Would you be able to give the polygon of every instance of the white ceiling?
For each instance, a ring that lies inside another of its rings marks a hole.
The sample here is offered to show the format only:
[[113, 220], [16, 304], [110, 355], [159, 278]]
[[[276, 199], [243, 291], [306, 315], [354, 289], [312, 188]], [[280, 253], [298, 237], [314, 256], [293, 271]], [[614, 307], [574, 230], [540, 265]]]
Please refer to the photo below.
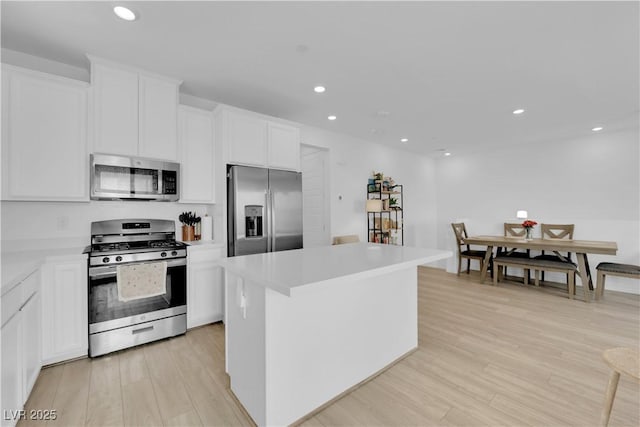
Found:
[[[525, 143], [584, 137], [597, 125], [605, 126], [605, 132], [638, 127], [639, 99], [639, 2], [203, 2], [2, 2], [2, 47], [86, 68], [86, 52], [184, 80], [181, 92], [430, 155], [443, 147], [454, 154]], [[131, 6], [141, 17], [133, 23], [121, 21], [110, 10], [117, 3]], [[321, 96], [311, 90], [320, 83], [328, 89]], [[510, 112], [520, 106], [527, 111], [516, 117]], [[333, 123], [325, 119], [330, 113], [339, 116]], [[406, 145], [398, 142], [403, 136], [411, 140]]]

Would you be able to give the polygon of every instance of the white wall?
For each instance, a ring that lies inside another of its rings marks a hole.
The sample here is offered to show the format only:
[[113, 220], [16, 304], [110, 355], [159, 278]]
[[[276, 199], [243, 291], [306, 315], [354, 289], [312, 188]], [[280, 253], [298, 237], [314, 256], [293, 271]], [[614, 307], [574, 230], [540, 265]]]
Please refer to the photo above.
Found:
[[367, 182], [373, 170], [382, 172], [387, 176], [393, 177], [396, 183], [404, 185], [404, 202], [405, 244], [409, 246], [428, 247], [435, 247], [437, 243], [436, 222], [436, 186], [434, 161], [426, 156], [394, 149], [346, 135], [304, 125], [301, 131], [302, 144], [329, 148], [330, 170], [331, 235], [358, 234], [362, 241], [367, 241], [367, 219], [365, 209]]
[[[575, 223], [574, 239], [616, 241], [619, 249], [617, 257], [590, 255], [589, 260], [593, 274], [598, 263], [603, 261], [640, 264], [640, 170], [639, 135], [637, 129], [622, 132], [590, 134], [578, 139], [516, 146], [495, 151], [448, 157], [438, 160], [436, 166], [438, 211], [438, 247], [454, 249], [455, 245], [450, 223], [456, 220], [465, 220], [469, 234], [502, 234], [502, 224], [506, 221], [516, 221], [515, 214], [518, 209], [527, 210], [530, 218], [540, 223]], [[612, 277], [607, 279], [607, 288], [640, 294], [637, 281]], [[457, 260], [452, 259], [447, 262], [447, 271], [455, 271]], [[540, 231], [538, 226], [535, 231], [538, 236]]]
[[[90, 245], [90, 222], [110, 219], [133, 218], [173, 219], [176, 223], [177, 239], [182, 238], [178, 217], [181, 212], [194, 211], [202, 217], [206, 213], [212, 216], [213, 205], [204, 205], [158, 202], [124, 201], [58, 202], [11, 202], [3, 201], [1, 208], [1, 224], [2, 250], [18, 251], [37, 248], [74, 247]], [[222, 236], [213, 236], [217, 241]]]

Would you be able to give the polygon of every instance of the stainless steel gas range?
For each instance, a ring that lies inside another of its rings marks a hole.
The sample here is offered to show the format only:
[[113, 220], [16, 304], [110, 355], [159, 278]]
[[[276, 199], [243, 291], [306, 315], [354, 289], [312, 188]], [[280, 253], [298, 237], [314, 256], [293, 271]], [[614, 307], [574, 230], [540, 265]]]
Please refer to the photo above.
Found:
[[186, 245], [175, 240], [175, 222], [170, 220], [144, 219], [122, 219], [96, 222], [91, 223], [91, 245], [88, 249], [89, 255], [88, 269], [89, 297], [89, 356], [93, 357], [156, 340], [186, 333], [186, 255]]

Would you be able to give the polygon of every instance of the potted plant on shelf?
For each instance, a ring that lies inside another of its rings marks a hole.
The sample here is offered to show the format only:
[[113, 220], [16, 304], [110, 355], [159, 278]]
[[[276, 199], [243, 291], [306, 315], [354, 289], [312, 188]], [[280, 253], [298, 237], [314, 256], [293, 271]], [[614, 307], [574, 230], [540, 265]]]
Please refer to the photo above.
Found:
[[398, 200], [396, 198], [392, 197], [390, 197], [389, 200], [389, 207], [390, 209], [394, 209], [398, 207], [397, 202], [398, 204]]

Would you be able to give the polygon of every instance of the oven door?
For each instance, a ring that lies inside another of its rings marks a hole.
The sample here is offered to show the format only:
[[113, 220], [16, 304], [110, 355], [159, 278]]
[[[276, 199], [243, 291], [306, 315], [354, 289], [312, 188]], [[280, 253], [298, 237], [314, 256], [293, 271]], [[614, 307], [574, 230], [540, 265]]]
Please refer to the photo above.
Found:
[[166, 293], [162, 295], [126, 301], [119, 300], [117, 281], [117, 265], [89, 267], [89, 333], [101, 332], [186, 313], [186, 258], [167, 260]]

